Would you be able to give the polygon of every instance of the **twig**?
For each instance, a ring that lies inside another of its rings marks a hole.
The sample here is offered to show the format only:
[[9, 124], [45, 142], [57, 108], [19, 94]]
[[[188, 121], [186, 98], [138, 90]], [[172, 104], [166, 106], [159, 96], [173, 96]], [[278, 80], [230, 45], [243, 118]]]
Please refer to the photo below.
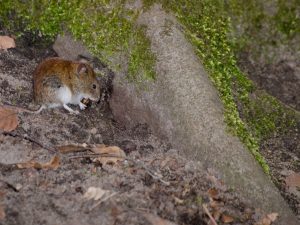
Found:
[[15, 164], [8, 164], [0, 163], [0, 169], [3, 173], [5, 171], [6, 172], [14, 170], [17, 170], [18, 169]]
[[141, 168], [145, 169], [145, 170], [153, 179], [158, 180], [167, 186], [170, 185], [170, 182], [164, 180], [155, 172], [153, 172], [149, 169], [144, 166]]
[[108, 199], [116, 195], [117, 194], [119, 193], [115, 192], [113, 193], [111, 193], [111, 194], [107, 196], [102, 199], [98, 200], [100, 201], [98, 202], [93, 206], [91, 207], [89, 211], [91, 212], [93, 210], [103, 202], [107, 201]]
[[[163, 184], [167, 186], [170, 185], [170, 182], [163, 180], [161, 176], [155, 172], [151, 170], [145, 166], [137, 162], [130, 158], [126, 157], [125, 159], [129, 161], [130, 161], [137, 166], [138, 166], [144, 169], [153, 179], [158, 180], [163, 183]], [[99, 153], [101, 154], [94, 153], [96, 154], [88, 154], [77, 156], [70, 156], [69, 159], [87, 158], [91, 158], [91, 157], [95, 158], [100, 157], [108, 157], [119, 158], [123, 158], [118, 156], [112, 154], [112, 155], [105, 153], [103, 154]]]
[[137, 162], [132, 159], [128, 158], [125, 158], [129, 161], [133, 162], [135, 165], [140, 167], [144, 169], [153, 179], [158, 180], [167, 186], [170, 185], [170, 182], [166, 181], [162, 179], [161, 175], [160, 175], [148, 168], [142, 164]]
[[76, 156], [72, 156], [68, 157], [68, 159], [72, 159], [85, 158], [92, 158], [105, 157], [120, 158], [122, 159], [124, 157], [117, 156], [112, 154], [102, 153], [96, 153], [92, 154], [88, 154]]
[[206, 205], [207, 204], [202, 204], [202, 206], [206, 214], [207, 214], [213, 225], [217, 225], [216, 221], [215, 220], [210, 213]]
[[39, 113], [42, 106], [38, 107], [40, 108], [36, 110], [31, 110], [16, 106], [10, 105], [11, 104], [6, 104], [4, 105], [0, 105], [0, 107], [1, 107], [12, 110], [17, 114], [17, 113], [21, 113], [25, 112], [30, 113], [35, 113], [35, 114]]
[[35, 144], [36, 144], [42, 148], [47, 150], [53, 153], [57, 153], [58, 151], [56, 149], [52, 149], [46, 146], [32, 138], [26, 135], [22, 135], [17, 133], [9, 132], [3, 132], [4, 135], [7, 135], [13, 137], [19, 137], [25, 140], [27, 140]]
[[6, 186], [16, 192], [19, 192], [19, 190], [14, 186], [8, 182], [0, 179], [0, 182], [4, 183], [5, 185], [6, 183]]

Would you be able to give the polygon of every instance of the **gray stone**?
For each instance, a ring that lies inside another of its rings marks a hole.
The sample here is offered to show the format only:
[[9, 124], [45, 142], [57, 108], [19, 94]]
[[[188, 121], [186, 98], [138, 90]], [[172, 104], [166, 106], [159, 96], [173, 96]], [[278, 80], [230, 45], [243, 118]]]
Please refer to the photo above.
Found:
[[156, 70], [157, 78], [155, 82], [149, 82], [144, 90], [126, 81], [125, 73], [118, 73], [114, 81], [114, 88], [110, 104], [114, 115], [117, 120], [129, 126], [133, 126], [139, 123], [148, 123], [155, 134], [162, 137], [168, 138], [175, 148], [181, 150], [184, 154], [192, 159], [201, 161], [204, 166], [215, 168], [221, 175], [227, 185], [231, 187], [242, 197], [249, 202], [256, 208], [262, 209], [265, 213], [278, 212], [280, 216], [277, 222], [284, 225], [299, 224], [296, 218], [273, 184], [249, 152], [236, 137], [229, 134], [226, 130], [226, 125], [223, 120], [223, 108], [217, 93], [201, 63], [195, 54], [193, 48], [187, 40], [175, 18], [168, 14], [158, 5], [154, 5], [150, 10], [143, 13], [139, 19], [139, 24], [148, 26], [147, 35], [151, 41], [151, 47], [157, 58]]
[[[234, 189], [236, 193], [254, 207], [259, 208], [265, 213], [278, 212], [280, 217], [275, 224], [290, 225], [297, 225], [299, 222], [279, 193], [279, 192], [252, 156], [237, 138], [228, 133], [224, 122], [223, 107], [218, 95], [201, 63], [195, 53], [193, 48], [187, 40], [180, 26], [174, 17], [168, 14], [158, 5], [154, 5], [150, 10], [143, 13], [139, 19], [139, 24], [148, 26], [147, 35], [151, 41], [151, 47], [157, 58], [156, 70], [157, 78], [155, 82], [146, 82], [141, 87], [126, 80], [126, 69], [117, 73], [113, 82], [114, 88], [110, 103], [115, 119], [128, 126], [133, 127], [140, 123], [147, 123], [156, 135], [169, 140], [174, 147], [190, 158], [199, 162], [207, 168], [214, 168], [222, 177], [226, 185]], [[62, 57], [73, 60], [79, 55], [92, 56], [81, 43], [73, 40], [69, 34], [58, 37], [54, 46], [55, 51]], [[119, 58], [110, 60], [120, 63]]]
[[53, 46], [54, 51], [61, 57], [70, 60], [76, 60], [78, 59], [78, 55], [81, 55], [90, 58], [92, 58], [92, 54], [90, 54], [88, 50], [85, 47], [82, 42], [74, 40], [74, 39], [70, 34], [66, 33], [65, 35], [58, 35], [55, 42]]

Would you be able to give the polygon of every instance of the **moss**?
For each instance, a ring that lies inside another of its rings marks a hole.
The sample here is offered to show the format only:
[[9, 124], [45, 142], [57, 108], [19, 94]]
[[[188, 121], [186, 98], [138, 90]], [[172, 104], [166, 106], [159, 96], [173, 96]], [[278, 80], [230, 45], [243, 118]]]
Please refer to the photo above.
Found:
[[[177, 0], [160, 0], [166, 9], [173, 11], [184, 26], [187, 36], [196, 48], [196, 52], [209, 72], [210, 77], [216, 87], [223, 102], [225, 110], [225, 119], [228, 125], [229, 130], [240, 138], [261, 165], [265, 172], [269, 174], [269, 168], [266, 162], [259, 152], [259, 145], [262, 140], [276, 133], [284, 132], [294, 126], [296, 122], [295, 112], [286, 108], [279, 101], [265, 93], [257, 91], [252, 82], [242, 73], [237, 65], [235, 52], [239, 50], [253, 42], [253, 37], [259, 39], [259, 44], [264, 45], [271, 43], [269, 39], [261, 38], [259, 32], [264, 28], [266, 22], [269, 30], [279, 26], [271, 35], [277, 32], [286, 34], [285, 38], [289, 38], [300, 26], [296, 27], [290, 23], [290, 20], [296, 21], [294, 14], [287, 18], [285, 13], [288, 9], [294, 11], [293, 4], [289, 5], [287, 10], [285, 1], [277, 1], [277, 6], [275, 14], [269, 14], [264, 10], [264, 6], [259, 0], [252, 0], [247, 2], [235, 0], [224, 1], [216, 0], [191, 1]], [[277, 20], [292, 25], [286, 31], [282, 30], [280, 23], [276, 23]], [[244, 23], [242, 30], [236, 31], [235, 36], [232, 35], [232, 27], [237, 28]]]
[[18, 34], [23, 35], [23, 31], [30, 31], [51, 40], [55, 39], [56, 35], [64, 30], [70, 31], [75, 38], [82, 40], [93, 54], [112, 66], [110, 62], [110, 57], [122, 52], [128, 54], [129, 62], [129, 69], [128, 71], [130, 80], [154, 79], [154, 69], [155, 59], [150, 50], [150, 44], [145, 36], [142, 28], [138, 28], [133, 25], [138, 13], [124, 8], [125, 0], [119, 0], [112, 1], [104, 0], [87, 1], [79, 0], [62, 0], [58, 1], [54, 0], [32, 0], [29, 5], [26, 1], [16, 0], [3, 0], [1, 4], [0, 17], [4, 26], [11, 30], [15, 30], [22, 31]]
[[[269, 173], [269, 168], [263, 157], [259, 154], [259, 145], [258, 141], [248, 128], [246, 123], [240, 117], [235, 100], [236, 93], [238, 100], [245, 103], [249, 101], [248, 95], [252, 91], [254, 87], [251, 81], [247, 79], [245, 75], [241, 72], [237, 66], [234, 54], [232, 50], [232, 43], [228, 41], [228, 34], [230, 31], [230, 18], [225, 13], [223, 1], [215, 0], [194, 1], [174, 0], [160, 1], [167, 10], [172, 10], [184, 26], [187, 36], [196, 48], [196, 54], [200, 57], [209, 73], [211, 79], [218, 90], [225, 109], [225, 119], [228, 125], [229, 130], [240, 138], [261, 165], [266, 173]], [[233, 87], [236, 87], [235, 92]]]
[[275, 133], [284, 133], [291, 128], [296, 126], [297, 116], [294, 110], [288, 109], [285, 107], [277, 100], [273, 97], [262, 91], [257, 91], [255, 97], [252, 97], [247, 106], [248, 107], [243, 107], [242, 111], [243, 117], [247, 124], [249, 129], [254, 136], [260, 141], [268, 138]]
[[[252, 44], [263, 46], [265, 47], [270, 46], [285, 44], [290, 41], [296, 36], [300, 34], [300, 19], [299, 15], [300, 7], [299, 0], [289, 0], [291, 1], [278, 0], [274, 1], [270, 0], [263, 1], [257, 0], [242, 1], [236, 0], [229, 0], [225, 11], [232, 19], [233, 30], [236, 37], [236, 42], [237, 51], [247, 48], [251, 48], [253, 52]], [[260, 47], [255, 53], [267, 55]]]

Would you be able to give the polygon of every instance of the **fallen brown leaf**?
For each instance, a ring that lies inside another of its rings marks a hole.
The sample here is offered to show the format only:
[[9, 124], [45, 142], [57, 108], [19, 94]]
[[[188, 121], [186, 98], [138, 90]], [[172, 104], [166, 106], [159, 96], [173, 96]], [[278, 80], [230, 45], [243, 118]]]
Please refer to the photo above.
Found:
[[177, 196], [173, 196], [174, 199], [176, 204], [183, 204], [184, 202], [185, 201], [181, 199], [176, 197]]
[[14, 48], [16, 47], [14, 39], [8, 36], [0, 36], [0, 50], [3, 49], [5, 50], [10, 48]]
[[154, 225], [176, 225], [176, 224], [170, 221], [163, 219], [160, 217], [156, 215], [148, 213], [142, 213], [142, 214], [148, 221], [149, 222]]
[[87, 145], [85, 144], [78, 145], [80, 144], [76, 145], [69, 145], [61, 146], [57, 146], [57, 149], [63, 154], [65, 154], [73, 152], [78, 152], [82, 151], [87, 150]]
[[214, 199], [217, 199], [218, 198], [218, 194], [219, 194], [217, 189], [213, 188], [210, 188], [208, 191], [209, 196]]
[[10, 132], [16, 129], [19, 123], [17, 115], [17, 112], [11, 109], [8, 109], [4, 107], [0, 107], [0, 130], [2, 130], [6, 132]]
[[211, 200], [209, 204], [210, 207], [216, 210], [220, 208], [221, 204], [222, 203], [214, 200]]
[[278, 213], [271, 213], [267, 215], [257, 222], [255, 225], [271, 225], [273, 221], [274, 222], [277, 219], [278, 215]]
[[300, 173], [294, 173], [292, 174], [287, 177], [286, 176], [285, 182], [288, 187], [300, 187]]
[[54, 156], [51, 160], [50, 162], [44, 164], [37, 162], [31, 161], [23, 163], [20, 163], [16, 164], [19, 169], [35, 168], [36, 169], [54, 169], [54, 170], [58, 168], [60, 164], [60, 160], [58, 156]]
[[5, 211], [2, 205], [0, 205], [0, 220], [3, 220], [6, 216]]
[[101, 189], [102, 188], [90, 187], [89, 187], [86, 193], [85, 193], [83, 197], [89, 200], [92, 199], [96, 200], [96, 201], [102, 198], [105, 194], [109, 192], [109, 191]]
[[209, 218], [210, 219], [209, 224], [216, 225], [217, 225], [216, 221], [215, 220], [209, 211], [206, 204], [202, 204], [203, 209], [206, 214]]
[[218, 210], [214, 210], [212, 214], [213, 217], [217, 222], [221, 216], [221, 212]]
[[230, 215], [223, 214], [221, 218], [223, 223], [230, 223], [234, 221], [233, 217], [229, 216]]
[[219, 220], [221, 216], [221, 212], [219, 210], [215, 210], [216, 211], [213, 211], [212, 216], [217, 222]]
[[98, 160], [102, 165], [111, 164], [115, 164], [119, 161], [124, 161], [124, 160], [126, 156], [124, 151], [118, 147], [116, 146], [109, 146], [101, 145], [97, 145], [92, 148], [91, 147], [91, 151], [97, 154], [101, 154], [102, 155], [95, 159]]
[[273, 222], [277, 219], [278, 215], [278, 213], [271, 213], [266, 216]]

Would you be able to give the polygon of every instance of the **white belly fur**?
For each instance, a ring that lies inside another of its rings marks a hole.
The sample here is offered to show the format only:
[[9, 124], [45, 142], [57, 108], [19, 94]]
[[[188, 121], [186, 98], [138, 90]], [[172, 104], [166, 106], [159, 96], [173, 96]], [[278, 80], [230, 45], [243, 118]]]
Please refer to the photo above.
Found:
[[57, 95], [57, 99], [63, 104], [66, 104], [71, 103], [72, 96], [72, 92], [71, 91], [68, 87], [64, 86], [65, 87], [61, 87], [58, 91]]
[[80, 104], [80, 102], [83, 97], [81, 94], [77, 94], [79, 95], [73, 95], [70, 101], [70, 103], [76, 105]]

